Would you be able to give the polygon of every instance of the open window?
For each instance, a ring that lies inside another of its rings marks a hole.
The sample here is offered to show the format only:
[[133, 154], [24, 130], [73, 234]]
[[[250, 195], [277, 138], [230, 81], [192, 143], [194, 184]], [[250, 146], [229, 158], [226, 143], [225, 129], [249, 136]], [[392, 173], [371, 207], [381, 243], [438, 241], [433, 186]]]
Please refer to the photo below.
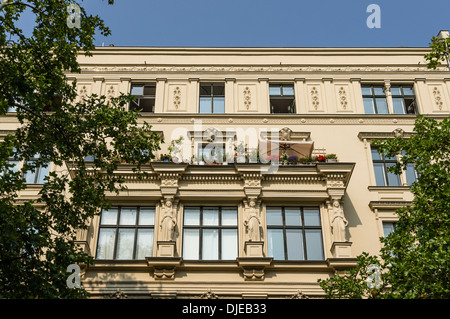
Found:
[[417, 114], [416, 100], [414, 92], [412, 86], [405, 86], [399, 85], [401, 86], [393, 86], [390, 88], [392, 96], [394, 114]]
[[269, 86], [269, 90], [270, 102], [271, 113], [295, 113], [295, 101], [294, 86], [292, 85], [278, 84], [274, 84]]
[[155, 109], [156, 84], [133, 84], [131, 88], [131, 95], [135, 96], [135, 100], [130, 103], [130, 110], [137, 110], [143, 112], [154, 113]]

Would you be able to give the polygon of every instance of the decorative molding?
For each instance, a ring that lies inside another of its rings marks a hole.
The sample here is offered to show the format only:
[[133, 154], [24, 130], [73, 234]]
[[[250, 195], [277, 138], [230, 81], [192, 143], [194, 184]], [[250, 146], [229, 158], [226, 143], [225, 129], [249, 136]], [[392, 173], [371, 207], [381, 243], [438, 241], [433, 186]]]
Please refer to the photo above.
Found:
[[109, 298], [114, 299], [128, 299], [128, 297], [124, 292], [119, 289], [117, 289], [117, 291], [110, 295]]
[[249, 110], [252, 102], [251, 101], [251, 92], [248, 86], [246, 86], [243, 92], [244, 96], [244, 106], [245, 106], [247, 110]]
[[437, 86], [434, 86], [433, 89], [432, 93], [433, 91], [434, 102], [439, 111], [442, 111], [443, 106], [443, 102], [441, 92]]
[[255, 73], [264, 72], [302, 72], [306, 73], [327, 72], [396, 72], [394, 73], [403, 72], [407, 73], [414, 72], [424, 72], [429, 73], [448, 72], [448, 66], [439, 66], [435, 69], [429, 69], [424, 65], [407, 66], [403, 65], [391, 66], [369, 66], [357, 65], [353, 66], [347, 65], [325, 65], [321, 66], [301, 65], [262, 65], [258, 66], [238, 65], [233, 66], [225, 65], [199, 66], [185, 65], [105, 65], [85, 65], [81, 64], [82, 73], [91, 72], [150, 72], [161, 73], [165, 72], [169, 73], [178, 72], [186, 73], [201, 72], [210, 72], [227, 73], [234, 72], [238, 73], [245, 72]]
[[310, 91], [312, 104], [313, 108], [317, 111], [319, 107], [320, 103], [319, 96], [319, 91], [318, 91], [316, 86], [313, 86]]
[[347, 93], [345, 88], [344, 86], [340, 86], [338, 90], [338, 100], [340, 104], [340, 106], [343, 111], [347, 111], [348, 103]]
[[219, 298], [215, 293], [210, 290], [212, 289], [208, 289], [207, 292], [206, 292], [200, 296], [200, 299], [219, 299]]
[[176, 110], [180, 107], [181, 101], [181, 91], [179, 86], [176, 86], [173, 92], [173, 104]]
[[361, 140], [365, 140], [369, 141], [375, 139], [381, 139], [394, 138], [399, 137], [407, 139], [417, 133], [411, 132], [405, 132], [402, 128], [398, 128], [391, 132], [362, 132], [358, 133], [358, 138]]
[[289, 298], [290, 299], [308, 299], [310, 298], [306, 295], [300, 290], [298, 290], [294, 295]]

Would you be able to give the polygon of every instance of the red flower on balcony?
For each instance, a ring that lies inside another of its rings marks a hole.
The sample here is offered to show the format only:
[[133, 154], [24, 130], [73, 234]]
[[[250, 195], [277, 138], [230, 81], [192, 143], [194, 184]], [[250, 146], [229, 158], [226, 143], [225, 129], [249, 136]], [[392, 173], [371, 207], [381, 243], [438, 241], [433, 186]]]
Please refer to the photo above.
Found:
[[320, 156], [317, 156], [317, 160], [320, 162], [325, 162], [326, 161], [326, 157], [322, 155], [318, 155]]

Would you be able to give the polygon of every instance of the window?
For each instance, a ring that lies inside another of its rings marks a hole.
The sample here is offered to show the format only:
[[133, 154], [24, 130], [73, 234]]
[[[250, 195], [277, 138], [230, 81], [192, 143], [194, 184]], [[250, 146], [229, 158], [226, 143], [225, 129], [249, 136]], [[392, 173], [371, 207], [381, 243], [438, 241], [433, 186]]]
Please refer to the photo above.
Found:
[[112, 207], [111, 209], [102, 211], [100, 223], [96, 259], [114, 259], [121, 260], [144, 259], [152, 256], [153, 252], [154, 224], [155, 214], [155, 207]]
[[378, 186], [401, 186], [400, 176], [390, 172], [388, 172], [388, 168], [396, 165], [397, 161], [396, 157], [385, 157], [384, 154], [380, 154], [377, 147], [372, 147], [371, 149], [373, 165], [375, 174], [376, 184]]
[[[37, 167], [33, 167], [33, 169], [27, 170], [24, 174], [25, 183], [28, 184], [44, 184], [45, 182], [45, 177], [47, 177], [49, 173], [49, 164], [45, 164]], [[34, 162], [38, 160], [40, 158], [40, 154], [36, 154], [33, 158], [30, 158], [27, 162], [28, 165], [30, 165], [34, 166]]]
[[14, 173], [18, 172], [19, 166], [19, 160], [18, 160], [12, 156], [11, 155], [8, 159], [8, 164], [12, 165], [11, 167], [7, 168], [5, 167], [3, 171], [0, 171], [0, 176], [3, 176], [8, 170]]
[[270, 85], [269, 88], [270, 103], [271, 113], [295, 113], [295, 102], [294, 85], [288, 85], [278, 84], [276, 85]]
[[200, 98], [199, 113], [225, 113], [225, 85], [218, 83], [210, 83], [206, 84], [200, 84]]
[[392, 86], [390, 89], [392, 97], [394, 114], [416, 114], [415, 97], [414, 92], [412, 86]]
[[383, 229], [384, 237], [386, 237], [395, 230], [395, 223], [393, 222], [383, 222]]
[[183, 253], [183, 258], [187, 260], [235, 260], [238, 256], [238, 239], [237, 216], [237, 207], [184, 207]]
[[[415, 168], [415, 164], [413, 163], [409, 163], [406, 165], [405, 172], [406, 183], [409, 187], [410, 186], [415, 182], [417, 181], [418, 175], [418, 174]], [[402, 151], [402, 156], [406, 155], [405, 151]]]
[[156, 84], [136, 84], [131, 86], [131, 94], [137, 98], [130, 103], [130, 110], [137, 110], [141, 112], [149, 112], [154, 113], [155, 109]]
[[322, 234], [319, 209], [318, 207], [267, 207], [266, 211], [267, 217], [267, 235], [268, 255], [276, 260], [324, 260], [322, 238]]
[[375, 86], [372, 85], [368, 86], [363, 86], [362, 89], [363, 99], [365, 114], [388, 114], [388, 109], [386, 97], [383, 86]]

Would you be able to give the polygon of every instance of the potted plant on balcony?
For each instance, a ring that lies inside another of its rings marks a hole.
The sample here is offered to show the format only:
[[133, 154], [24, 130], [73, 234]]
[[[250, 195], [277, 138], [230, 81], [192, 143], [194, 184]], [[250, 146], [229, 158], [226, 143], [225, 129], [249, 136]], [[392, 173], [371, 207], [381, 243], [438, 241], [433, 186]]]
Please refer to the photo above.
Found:
[[326, 162], [337, 162], [337, 155], [332, 153], [330, 154], [328, 154], [324, 157], [326, 157]]
[[324, 162], [326, 161], [326, 157], [323, 155], [319, 155], [316, 157], [316, 161], [319, 162]]
[[172, 160], [172, 158], [170, 154], [163, 154], [160, 156], [160, 160], [164, 162], [168, 162]]
[[288, 157], [288, 162], [290, 165], [294, 165], [297, 164], [298, 160], [298, 156], [294, 155], [292, 155]]
[[274, 165], [277, 164], [277, 166], [280, 160], [280, 156], [276, 155], [270, 155], [265, 158], [266, 162], [270, 162], [271, 165]]
[[281, 157], [281, 161], [283, 165], [287, 165], [288, 163], [288, 158], [287, 154], [283, 154]]

